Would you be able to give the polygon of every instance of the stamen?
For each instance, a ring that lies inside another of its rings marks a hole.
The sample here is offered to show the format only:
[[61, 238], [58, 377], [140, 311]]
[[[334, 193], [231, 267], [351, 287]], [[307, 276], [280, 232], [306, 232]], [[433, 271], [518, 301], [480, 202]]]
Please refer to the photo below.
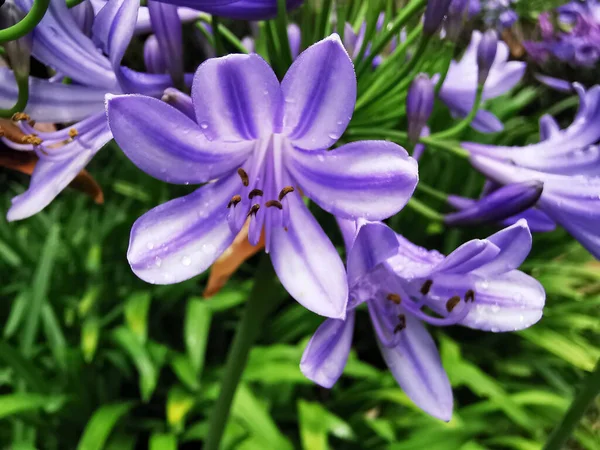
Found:
[[21, 141], [22, 143], [26, 144], [30, 144], [36, 146], [41, 145], [43, 141], [42, 140], [42, 139], [37, 136], [33, 134], [30, 134], [22, 136]]
[[401, 304], [401, 299], [400, 295], [393, 293], [391, 293], [386, 296], [387, 301], [388, 300], [391, 301], [396, 304], [399, 305]]
[[420, 290], [420, 291], [422, 295], [426, 295], [428, 294], [433, 283], [433, 281], [429, 279], [425, 281], [425, 282], [422, 286]]
[[280, 202], [287, 194], [288, 194], [295, 191], [295, 189], [291, 186], [286, 186], [288, 187], [284, 187], [281, 191], [278, 198]]
[[460, 300], [461, 300], [459, 296], [453, 296], [448, 300], [446, 304], [446, 308], [449, 313], [453, 311], [455, 307], [459, 304]]
[[399, 314], [401, 315], [398, 315], [399, 324], [395, 327], [393, 333], [395, 334], [401, 331], [406, 328], [406, 318], [404, 314]]
[[249, 217], [253, 215], [256, 215], [259, 209], [260, 209], [260, 205], [258, 204], [254, 204], [250, 209], [247, 216]]
[[227, 208], [229, 208], [232, 206], [236, 207], [235, 206], [239, 203], [242, 201], [240, 200], [242, 200], [240, 195], [236, 195], [234, 196], [233, 196], [228, 205]]
[[249, 184], [249, 179], [248, 175], [243, 168], [239, 168], [238, 171], [237, 171], [241, 179], [244, 186], [247, 187]]
[[28, 121], [30, 120], [30, 116], [27, 114], [23, 112], [18, 112], [12, 115], [12, 121], [19, 121], [23, 120]]
[[249, 194], [249, 199], [252, 199], [257, 196], [263, 196], [263, 191], [259, 189], [253, 189]]
[[270, 200], [265, 203], [266, 207], [275, 207], [279, 209], [280, 210], [284, 209], [283, 208], [282, 204], [279, 201], [275, 200]]
[[75, 128], [70, 128], [69, 133], [70, 138], [75, 138], [79, 134], [77, 129]]
[[470, 289], [470, 290], [467, 291], [465, 295], [465, 301], [466, 303], [475, 301], [475, 295], [474, 291]]

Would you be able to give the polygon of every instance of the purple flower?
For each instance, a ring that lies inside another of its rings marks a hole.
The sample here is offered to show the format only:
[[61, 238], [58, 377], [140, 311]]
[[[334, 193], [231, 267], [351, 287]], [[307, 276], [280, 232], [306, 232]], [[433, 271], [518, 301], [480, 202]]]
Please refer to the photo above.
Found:
[[431, 0], [427, 2], [427, 6], [424, 14], [423, 29], [423, 34], [430, 36], [436, 33], [448, 11], [451, 1], [452, 0]]
[[[409, 397], [428, 414], [446, 421], [450, 420], [453, 406], [452, 391], [434, 342], [422, 322], [439, 327], [458, 324], [477, 329], [495, 332], [520, 330], [529, 327], [541, 318], [546, 295], [541, 285], [533, 278], [517, 270], [531, 249], [531, 234], [524, 220], [483, 240], [469, 241], [446, 257], [435, 251], [428, 251], [413, 244], [381, 223], [368, 223], [359, 228], [356, 240], [352, 243], [356, 229], [352, 222], [339, 220], [347, 246], [351, 248], [348, 258], [348, 276], [349, 294], [346, 320], [328, 319], [320, 326], [308, 344], [301, 361], [301, 370], [308, 378], [325, 387], [331, 387], [341, 375], [350, 349], [354, 325], [355, 308], [360, 304], [366, 302], [381, 352], [394, 377]], [[422, 308], [432, 309], [438, 316], [427, 314]]]
[[434, 104], [434, 85], [430, 78], [425, 74], [419, 74], [413, 81], [409, 89], [406, 102], [406, 109], [408, 124], [408, 136], [411, 142], [416, 143], [419, 139], [424, 128], [432, 112]]
[[166, 70], [171, 76], [175, 84], [179, 85], [183, 83], [184, 72], [183, 53], [183, 43], [182, 28], [178, 13], [178, 8], [173, 5], [167, 4], [153, 0], [148, 0], [148, 8], [152, 27], [158, 48]]
[[518, 19], [518, 16], [512, 8], [516, 0], [482, 0], [482, 10], [484, 22], [489, 26], [493, 26], [499, 29], [511, 27]]
[[484, 85], [489, 75], [490, 70], [495, 61], [498, 45], [498, 38], [497, 33], [493, 30], [488, 30], [483, 35], [478, 45], [476, 58], [478, 69], [478, 83], [481, 87]]
[[347, 218], [363, 217], [377, 220], [393, 215], [406, 204], [417, 183], [417, 164], [400, 146], [384, 141], [355, 142], [327, 152], [343, 134], [352, 116], [356, 97], [356, 80], [352, 63], [336, 34], [303, 51], [292, 65], [281, 84], [267, 63], [258, 54], [234, 55], [208, 60], [199, 67], [194, 78], [192, 93], [195, 121], [173, 107], [153, 98], [137, 95], [108, 97], [107, 104], [109, 123], [115, 139], [129, 158], [142, 170], [163, 181], [180, 184], [208, 183], [191, 194], [156, 207], [137, 220], [132, 229], [128, 258], [134, 272], [148, 283], [169, 284], [188, 279], [204, 271], [226, 250], [245, 223], [249, 219], [249, 241], [256, 245], [264, 229], [266, 246], [279, 279], [292, 296], [311, 311], [330, 317], [341, 318], [345, 316], [347, 289], [343, 264], [337, 252], [302, 200], [301, 192], [328, 212]]
[[[277, 15], [277, 0], [160, 0], [165, 3], [193, 8], [202, 11], [215, 15], [236, 19], [251, 20], [258, 20], [272, 18]], [[291, 10], [299, 6], [303, 0], [287, 0], [287, 11]]]
[[[59, 77], [69, 77], [74, 82], [68, 85], [52, 79], [30, 78], [30, 92], [29, 101], [25, 110], [35, 121], [74, 124], [56, 132], [39, 132], [23, 121], [21, 126], [25, 133], [35, 133], [44, 142], [38, 146], [14, 144], [3, 138], [6, 145], [23, 150], [35, 150], [40, 158], [32, 176], [28, 190], [14, 198], [7, 215], [8, 220], [17, 220], [29, 217], [46, 207], [72, 180], [111, 138], [104, 110], [104, 97], [106, 93], [138, 92], [158, 96], [171, 84], [170, 76], [135, 72], [120, 65], [127, 46], [133, 34], [139, 4], [138, 0], [110, 0], [95, 18], [92, 32], [94, 40], [87, 37], [78, 27], [63, 0], [51, 0], [49, 10], [33, 32], [33, 54], [35, 58], [57, 71]], [[0, 68], [0, 107], [11, 107], [17, 98], [17, 90], [13, 72], [7, 68]], [[19, 0], [18, 5], [23, 10], [30, 10], [33, 0]]]
[[[440, 98], [447, 105], [454, 116], [465, 117], [472, 108], [476, 93], [478, 80], [477, 50], [482, 37], [480, 32], [474, 31], [469, 45], [463, 56], [459, 62], [452, 61], [449, 71], [440, 91]], [[483, 100], [493, 99], [509, 91], [522, 79], [527, 64], [517, 61], [508, 61], [509, 51], [507, 45], [500, 40], [497, 45], [497, 52], [484, 87]], [[504, 125], [498, 118], [488, 111], [480, 109], [477, 114], [472, 125], [477, 131], [489, 133], [501, 131]]]
[[536, 206], [574, 236], [595, 258], [600, 258], [600, 198], [600, 148], [595, 144], [600, 138], [600, 129], [597, 125], [600, 118], [600, 86], [595, 86], [586, 92], [579, 84], [573, 84], [580, 97], [580, 108], [573, 122], [568, 128], [561, 130], [551, 116], [545, 116], [540, 123], [542, 142], [522, 147], [507, 147], [469, 143], [463, 143], [464, 148], [470, 151], [472, 164], [488, 177], [498, 183], [505, 184], [537, 180], [544, 183], [544, 190]]
[[543, 183], [534, 180], [521, 183], [511, 184], [501, 187], [489, 194], [478, 200], [467, 199], [449, 194], [447, 202], [461, 210], [460, 212], [448, 214], [444, 217], [444, 222], [449, 225], [454, 226], [474, 225], [505, 220], [523, 212], [535, 204], [541, 195], [543, 190]]

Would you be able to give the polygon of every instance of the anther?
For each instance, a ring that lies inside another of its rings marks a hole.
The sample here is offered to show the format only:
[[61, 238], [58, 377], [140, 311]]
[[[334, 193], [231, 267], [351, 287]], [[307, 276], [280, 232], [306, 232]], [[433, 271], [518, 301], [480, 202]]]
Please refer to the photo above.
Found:
[[474, 302], [475, 300], [475, 295], [474, 291], [470, 289], [470, 290], [467, 291], [465, 295], [465, 302]]
[[69, 130], [69, 134], [70, 138], [75, 138], [79, 134], [77, 129], [75, 128], [70, 128]]
[[458, 296], [453, 296], [448, 300], [446, 304], [446, 308], [449, 313], [453, 311], [453, 309], [457, 306], [460, 301], [460, 297]]
[[295, 189], [291, 186], [286, 186], [288, 187], [284, 187], [279, 194], [279, 196], [278, 198], [280, 202], [288, 193], [294, 192]]
[[247, 187], [249, 184], [249, 179], [248, 175], [243, 168], [239, 168], [238, 171], [237, 171], [241, 179], [244, 186]]
[[398, 315], [399, 324], [395, 326], [393, 333], [395, 334], [401, 331], [406, 328], [406, 318], [404, 314], [399, 314], [401, 315]]
[[266, 207], [275, 207], [279, 209], [280, 210], [284, 209], [283, 208], [282, 204], [279, 201], [275, 200], [270, 200], [265, 203]]
[[27, 114], [23, 112], [18, 112], [12, 115], [12, 121], [19, 121], [23, 120], [28, 121], [30, 120], [30, 116]]
[[43, 141], [42, 140], [42, 139], [37, 136], [33, 134], [30, 134], [22, 136], [21, 141], [22, 143], [26, 144], [30, 144], [36, 146], [41, 145]]
[[248, 217], [253, 216], [251, 215], [256, 215], [260, 208], [260, 205], [258, 204], [254, 204], [250, 209], [250, 210], [248, 213]]
[[426, 295], [428, 294], [433, 283], [433, 281], [429, 279], [425, 281], [425, 282], [422, 286], [420, 290], [420, 291], [422, 295]]
[[240, 200], [242, 200], [240, 195], [236, 195], [234, 196], [233, 196], [229, 203], [227, 207], [229, 208], [232, 206], [236, 207], [235, 206], [239, 203], [242, 201]]
[[393, 293], [391, 293], [386, 296], [386, 299], [398, 305], [401, 304], [401, 299], [400, 295]]
[[254, 189], [248, 194], [249, 199], [252, 199], [257, 196], [263, 196], [263, 191], [259, 189]]

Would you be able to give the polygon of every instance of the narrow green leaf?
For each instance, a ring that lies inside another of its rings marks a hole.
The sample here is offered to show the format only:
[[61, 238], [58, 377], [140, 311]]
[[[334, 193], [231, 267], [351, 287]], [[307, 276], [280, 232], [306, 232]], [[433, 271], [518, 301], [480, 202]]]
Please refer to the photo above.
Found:
[[125, 304], [125, 316], [128, 327], [140, 340], [140, 342], [145, 343], [147, 338], [148, 314], [150, 305], [151, 297], [148, 292], [139, 292], [133, 294], [126, 299]]
[[66, 356], [67, 343], [57, 318], [52, 307], [49, 303], [45, 303], [42, 310], [42, 320], [44, 332], [47, 339], [55, 361], [57, 362], [59, 367], [63, 370], [65, 370], [67, 366], [67, 354]]
[[206, 300], [190, 300], [187, 305], [186, 315], [184, 329], [184, 335], [187, 353], [189, 357], [189, 360], [198, 377], [200, 376], [203, 368], [206, 348], [212, 315], [211, 308], [206, 304]]
[[193, 391], [197, 391], [199, 389], [200, 385], [193, 368], [189, 360], [185, 355], [178, 353], [171, 357], [170, 364], [171, 368], [182, 383], [188, 388]]
[[64, 396], [48, 396], [39, 394], [27, 393], [17, 393], [17, 394], [0, 395], [0, 418], [4, 418], [12, 415], [41, 409], [50, 412], [54, 412], [61, 408], [65, 401]]
[[106, 441], [112, 430], [120, 419], [131, 409], [133, 405], [130, 401], [126, 403], [121, 403], [104, 405], [95, 411], [85, 428], [83, 435], [80, 440], [77, 449], [80, 450], [102, 450]]
[[21, 345], [22, 350], [25, 355], [30, 355], [32, 351], [37, 335], [44, 302], [46, 301], [53, 266], [57, 251], [59, 247], [59, 228], [56, 224], [50, 227], [32, 282], [32, 290], [26, 319], [24, 327]]
[[92, 361], [96, 351], [99, 338], [100, 328], [98, 319], [95, 317], [87, 317], [84, 322], [81, 331], [81, 340], [80, 344], [84, 359], [88, 363]]
[[12, 368], [17, 376], [19, 378], [23, 380], [31, 390], [42, 392], [47, 392], [48, 388], [45, 381], [38, 368], [29, 361], [23, 357], [21, 353], [4, 341], [0, 341], [0, 360], [7, 366]]
[[324, 408], [321, 404], [308, 402], [300, 399], [298, 406], [300, 433], [303, 448], [307, 450], [325, 450], [329, 449], [327, 438], [328, 434], [332, 434], [341, 439], [354, 439], [355, 437], [351, 427], [341, 419]]
[[188, 413], [195, 404], [195, 397], [179, 386], [175, 386], [170, 389], [167, 397], [166, 414], [169, 425], [174, 432], [180, 433], [184, 430], [185, 420]]
[[175, 435], [170, 434], [154, 433], [150, 438], [149, 446], [149, 450], [177, 450], [177, 439]]
[[13, 267], [18, 267], [22, 265], [22, 261], [18, 253], [11, 248], [2, 240], [0, 240], [0, 257], [9, 265]]
[[26, 311], [29, 303], [29, 291], [25, 290], [20, 292], [11, 305], [10, 313], [5, 325], [3, 334], [6, 339], [14, 335], [18, 328], [22, 320], [25, 316]]

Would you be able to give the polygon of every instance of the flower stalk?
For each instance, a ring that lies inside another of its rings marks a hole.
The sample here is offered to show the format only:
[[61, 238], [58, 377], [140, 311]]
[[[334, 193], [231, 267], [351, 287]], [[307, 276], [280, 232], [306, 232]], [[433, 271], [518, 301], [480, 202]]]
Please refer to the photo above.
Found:
[[471, 110], [468, 115], [454, 126], [444, 131], [432, 135], [432, 138], [439, 140], [446, 139], [459, 135], [469, 127], [473, 121], [480, 107], [482, 102], [483, 90], [483, 85], [479, 84], [477, 88], [475, 99], [473, 106]]
[[0, 43], [4, 43], [10, 41], [18, 39], [26, 35], [33, 30], [38, 23], [42, 20], [49, 6], [50, 0], [36, 0], [31, 9], [21, 21], [10, 27], [2, 30], [0, 30]]

